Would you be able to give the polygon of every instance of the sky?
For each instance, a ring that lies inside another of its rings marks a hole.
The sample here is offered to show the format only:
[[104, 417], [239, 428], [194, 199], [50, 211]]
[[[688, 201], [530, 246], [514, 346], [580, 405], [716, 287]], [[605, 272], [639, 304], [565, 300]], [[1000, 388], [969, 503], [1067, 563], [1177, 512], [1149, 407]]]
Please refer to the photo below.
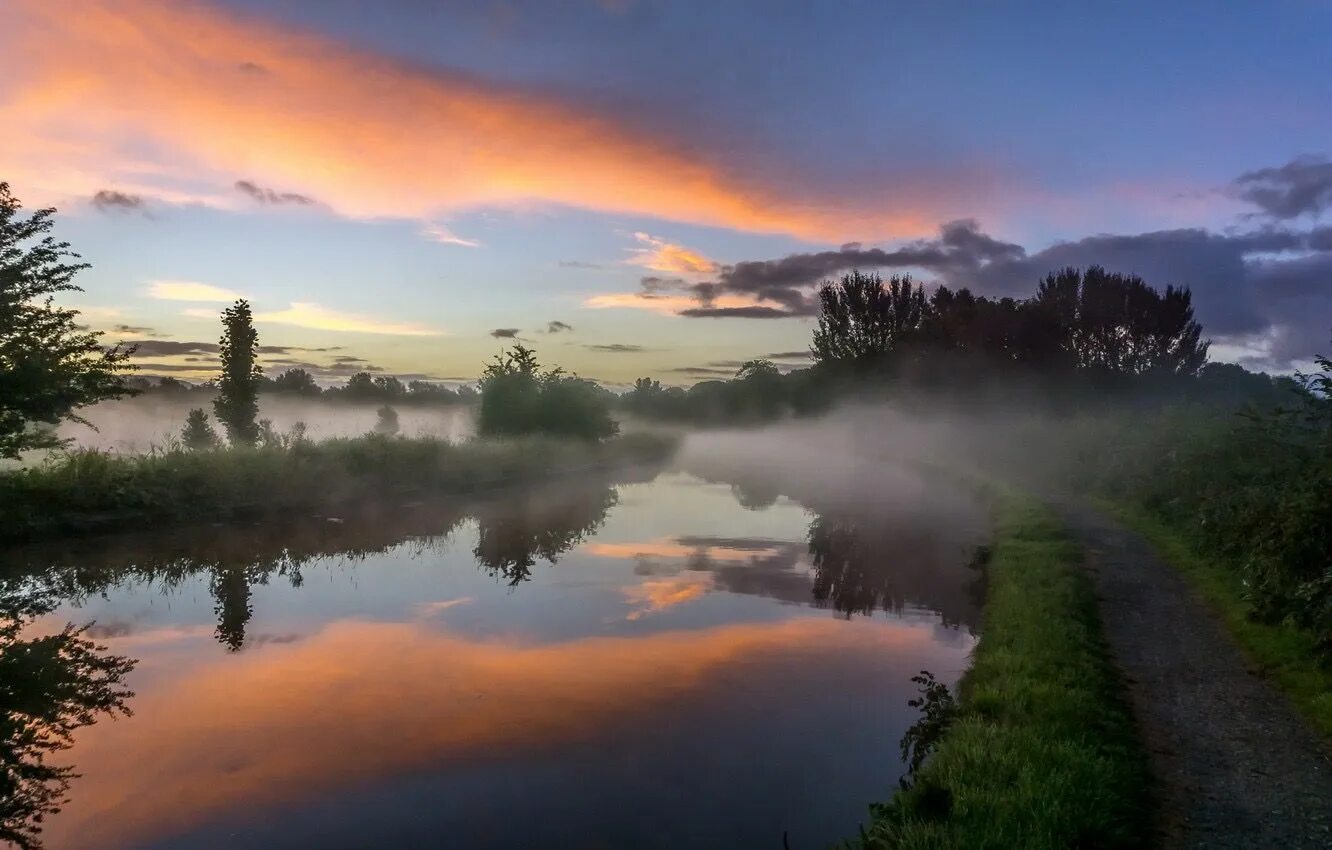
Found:
[[409, 378], [470, 381], [501, 347], [522, 340], [545, 361], [616, 387], [644, 375], [677, 385], [732, 374], [742, 361], [768, 355], [787, 367], [805, 363], [817, 283], [858, 267], [996, 295], [1026, 296], [1054, 268], [1097, 264], [1190, 289], [1216, 358], [1283, 372], [1309, 363], [1332, 339], [1332, 2], [1112, 3], [703, 2], [699, 0], [577, 0], [452, 2], [413, 0], [0, 0], [0, 178], [27, 207], [57, 206], [58, 231], [91, 265], [71, 302], [109, 340], [137, 341], [144, 372], [199, 380], [213, 374], [221, 308], [240, 295], [252, 301], [269, 371], [303, 365], [327, 383], [362, 369]]

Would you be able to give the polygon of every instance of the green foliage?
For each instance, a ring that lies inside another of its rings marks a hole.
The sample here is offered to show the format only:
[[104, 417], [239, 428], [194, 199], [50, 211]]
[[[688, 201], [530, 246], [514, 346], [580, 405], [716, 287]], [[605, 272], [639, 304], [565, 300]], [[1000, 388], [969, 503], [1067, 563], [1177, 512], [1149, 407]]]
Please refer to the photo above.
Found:
[[1332, 666], [1322, 663], [1314, 634], [1282, 623], [1262, 622], [1253, 617], [1253, 608], [1246, 599], [1242, 569], [1232, 561], [1212, 555], [1204, 555], [1196, 534], [1188, 533], [1141, 507], [1103, 501], [1102, 508], [1148, 540], [1165, 560], [1184, 574], [1223, 622], [1258, 669], [1282, 689], [1315, 728], [1332, 742]]
[[1079, 566], [1080, 553], [1047, 510], [1010, 495], [999, 494], [996, 538], [988, 571], [984, 624], [971, 668], [962, 679], [957, 705], [934, 751], [890, 803], [872, 806], [872, 823], [852, 846], [863, 848], [925, 848], [1062, 850], [1066, 848], [1137, 848], [1147, 842], [1146, 764], [1120, 682], [1101, 638], [1096, 601], [1088, 578]]
[[116, 346], [106, 350], [100, 343], [101, 333], [90, 332], [78, 324], [79, 312], [54, 306], [55, 294], [82, 291], [72, 280], [87, 264], [67, 261], [79, 259], [66, 242], [58, 242], [49, 234], [54, 225], [54, 209], [39, 209], [26, 218], [20, 217], [21, 206], [6, 183], [0, 181], [0, 458], [17, 458], [22, 451], [62, 445], [52, 428], [64, 419], [77, 419], [73, 411], [101, 400], [132, 394], [121, 376], [132, 368], [127, 361], [131, 351]]
[[134, 695], [121, 684], [136, 662], [124, 657], [106, 654], [105, 649], [85, 637], [85, 630], [67, 624], [57, 632], [27, 636], [27, 628], [34, 619], [50, 613], [54, 605], [31, 594], [30, 588], [0, 587], [0, 783], [0, 840], [26, 850], [41, 848], [40, 834], [44, 819], [59, 812], [72, 779], [78, 778], [72, 767], [52, 765], [50, 759], [71, 746], [74, 732], [106, 715], [129, 714], [124, 702]]
[[490, 436], [514, 436], [544, 434], [591, 440], [605, 439], [618, 433], [618, 426], [610, 414], [611, 395], [596, 384], [567, 374], [558, 368], [542, 370], [534, 351], [519, 344], [500, 354], [486, 367], [480, 380], [481, 405], [478, 423], [479, 434]]
[[220, 443], [219, 437], [211, 424], [205, 411], [200, 408], [194, 408], [189, 411], [186, 422], [181, 434], [181, 440], [184, 446], [190, 450], [199, 451], [217, 448]]
[[295, 432], [249, 449], [196, 452], [177, 447], [142, 455], [121, 455], [82, 449], [51, 457], [40, 466], [0, 473], [0, 539], [19, 539], [175, 522], [215, 521], [331, 508], [406, 492], [467, 493], [630, 463], [660, 461], [674, 449], [674, 440], [650, 434], [625, 435], [600, 443], [535, 436], [501, 440], [479, 439], [459, 444], [433, 438], [390, 438], [377, 434], [314, 443]]
[[[1107, 418], [1081, 438], [1081, 453], [1074, 464], [1087, 486], [1123, 503], [1138, 505], [1188, 535], [1205, 552], [1236, 568], [1252, 618], [1268, 623], [1283, 623], [1312, 634], [1325, 658], [1332, 658], [1332, 399], [1324, 394], [1328, 373], [1304, 377], [1297, 392], [1287, 393], [1288, 403], [1276, 408], [1251, 407], [1237, 415], [1214, 409], [1178, 407], [1150, 416]], [[1321, 368], [1332, 370], [1324, 357]]]
[[237, 446], [253, 446], [260, 438], [259, 426], [256, 421], [258, 412], [257, 396], [262, 373], [257, 362], [258, 348], [258, 335], [253, 325], [252, 313], [247, 301], [240, 299], [222, 313], [224, 331], [220, 341], [221, 375], [218, 381], [218, 395], [213, 404], [215, 415], [225, 428], [230, 444]]

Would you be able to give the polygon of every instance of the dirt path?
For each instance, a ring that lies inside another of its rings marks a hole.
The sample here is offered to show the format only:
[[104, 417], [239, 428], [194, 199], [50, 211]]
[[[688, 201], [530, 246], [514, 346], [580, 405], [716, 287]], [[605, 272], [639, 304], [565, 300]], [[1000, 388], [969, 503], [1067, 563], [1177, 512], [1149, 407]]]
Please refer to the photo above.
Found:
[[1164, 848], [1332, 848], [1332, 760], [1318, 738], [1307, 728], [1281, 694], [1257, 675], [1219, 622], [1174, 569], [1160, 560], [1145, 541], [1086, 506], [1060, 507], [1072, 530], [1087, 548], [1108, 642], [1127, 678], [1157, 779]]

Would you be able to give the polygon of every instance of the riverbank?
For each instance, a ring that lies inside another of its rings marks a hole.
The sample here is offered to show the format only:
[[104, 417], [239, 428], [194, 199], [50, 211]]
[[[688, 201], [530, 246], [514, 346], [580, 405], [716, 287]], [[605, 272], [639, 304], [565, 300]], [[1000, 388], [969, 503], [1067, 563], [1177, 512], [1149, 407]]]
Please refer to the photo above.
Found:
[[165, 523], [201, 523], [286, 514], [295, 511], [326, 511], [368, 499], [409, 498], [417, 494], [470, 494], [619, 466], [663, 461], [675, 450], [675, 439], [657, 434], [633, 433], [599, 443], [533, 438], [496, 440], [476, 439], [459, 443], [433, 438], [392, 438], [373, 435], [262, 447], [194, 452], [176, 448], [139, 455], [123, 455], [87, 450], [63, 453], [36, 467], [0, 473], [0, 540], [17, 541], [53, 536], [148, 527]]
[[972, 665], [959, 684], [956, 714], [910, 786], [887, 803], [873, 806], [871, 823], [854, 846], [862, 848], [996, 848], [1139, 847], [1150, 842], [1149, 773], [1123, 683], [1107, 651], [1091, 581], [1082, 567], [1082, 552], [1050, 511], [1026, 497], [991, 490], [997, 520], [988, 576], [982, 631]]
[[1323, 659], [1315, 636], [1308, 631], [1283, 622], [1265, 622], [1255, 618], [1252, 604], [1245, 598], [1244, 571], [1237, 566], [1226, 562], [1222, 556], [1204, 556], [1199, 542], [1190, 539], [1187, 533], [1144, 508], [1101, 499], [1098, 507], [1147, 541], [1163, 561], [1179, 572], [1220, 621], [1257, 670], [1286, 694], [1307, 722], [1328, 742], [1332, 742], [1332, 670]]

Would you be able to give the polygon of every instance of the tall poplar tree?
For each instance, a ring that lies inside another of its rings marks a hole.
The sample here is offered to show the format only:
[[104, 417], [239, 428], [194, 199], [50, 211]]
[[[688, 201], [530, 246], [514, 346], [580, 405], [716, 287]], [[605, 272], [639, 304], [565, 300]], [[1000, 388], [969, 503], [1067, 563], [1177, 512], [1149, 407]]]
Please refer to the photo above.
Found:
[[253, 446], [259, 437], [257, 396], [261, 372], [257, 362], [258, 335], [253, 325], [251, 309], [247, 301], [241, 298], [223, 312], [222, 318], [224, 330], [220, 342], [222, 373], [218, 383], [218, 396], [214, 402], [214, 414], [225, 429], [230, 443], [237, 446]]

